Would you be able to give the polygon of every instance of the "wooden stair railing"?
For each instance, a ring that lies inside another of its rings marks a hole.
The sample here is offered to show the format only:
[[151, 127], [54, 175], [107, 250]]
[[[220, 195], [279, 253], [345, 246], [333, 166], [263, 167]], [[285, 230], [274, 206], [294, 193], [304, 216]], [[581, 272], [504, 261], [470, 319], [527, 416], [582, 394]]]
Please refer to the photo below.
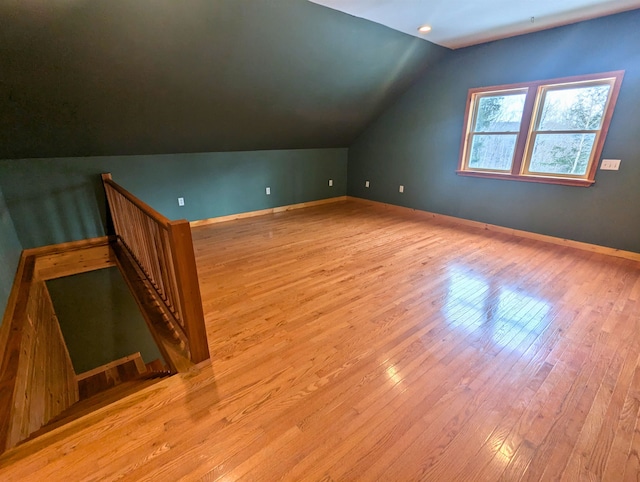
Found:
[[[112, 363], [114, 371], [104, 377], [114, 379], [105, 383], [116, 386], [103, 391], [110, 392], [102, 396], [103, 387], [83, 387], [81, 392], [79, 380], [92, 375], [85, 373], [78, 377], [74, 370], [46, 284], [46, 280], [101, 268], [125, 265], [129, 267], [129, 277], [140, 277], [142, 272], [135, 264], [128, 264], [117, 257], [119, 252], [129, 252], [114, 238], [104, 237], [30, 249], [23, 251], [0, 329], [0, 453], [83, 414], [151, 384], [178, 371], [185, 371], [194, 367], [181, 338], [185, 336], [183, 331], [172, 332], [170, 320], [165, 320], [166, 308], [144, 318], [152, 322], [150, 328], [169, 367], [158, 360], [146, 364], [138, 357], [133, 357], [133, 367], [119, 367], [121, 360]], [[129, 285], [137, 288], [134, 298], [141, 292], [155, 303], [147, 282], [142, 286], [133, 282]], [[80, 405], [89, 390], [94, 401]]]
[[156, 300], [163, 305], [164, 312], [174, 325], [176, 334], [185, 338], [191, 362], [198, 363], [209, 358], [209, 352], [201, 298], [189, 222], [185, 220], [172, 221], [156, 211], [113, 181], [111, 174], [102, 174], [103, 183], [116, 235], [153, 289]]
[[[118, 240], [105, 238], [78, 241], [23, 251], [15, 281], [0, 328], [0, 453], [33, 436], [46, 426], [79, 403], [79, 391], [75, 373], [45, 283], [46, 279], [118, 265], [130, 287], [136, 287], [137, 301], [149, 299], [160, 308], [146, 318], [155, 329], [154, 336], [171, 370], [154, 371], [141, 375], [146, 383], [176, 371], [183, 371], [209, 358], [209, 352], [190, 229], [188, 221], [170, 221], [119, 186], [108, 175], [103, 175], [103, 181]], [[132, 380], [120, 391], [114, 391], [113, 396], [126, 390], [132, 391], [141, 380]], [[133, 278], [144, 279], [143, 285]], [[125, 271], [131, 275], [128, 280]]]

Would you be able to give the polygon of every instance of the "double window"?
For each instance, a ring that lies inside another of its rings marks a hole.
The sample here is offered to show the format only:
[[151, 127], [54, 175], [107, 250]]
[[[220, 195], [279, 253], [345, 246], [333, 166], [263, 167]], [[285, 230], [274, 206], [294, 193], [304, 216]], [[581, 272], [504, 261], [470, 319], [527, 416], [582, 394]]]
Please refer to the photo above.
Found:
[[587, 186], [593, 184], [597, 166], [622, 80], [623, 71], [602, 74], [469, 90], [465, 125], [458, 174], [483, 177], [514, 179], [528, 181]]

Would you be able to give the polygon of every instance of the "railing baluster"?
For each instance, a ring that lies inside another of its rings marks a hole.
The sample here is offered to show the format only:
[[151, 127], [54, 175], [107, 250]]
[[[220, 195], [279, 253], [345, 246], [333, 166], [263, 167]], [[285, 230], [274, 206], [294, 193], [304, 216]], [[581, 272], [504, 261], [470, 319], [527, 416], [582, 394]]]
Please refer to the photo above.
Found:
[[209, 355], [204, 318], [189, 224], [186, 220], [173, 222], [151, 208], [118, 185], [113, 181], [110, 174], [103, 174], [102, 178], [116, 234], [121, 240], [166, 306], [183, 328], [189, 342], [192, 361], [196, 363], [208, 359]]

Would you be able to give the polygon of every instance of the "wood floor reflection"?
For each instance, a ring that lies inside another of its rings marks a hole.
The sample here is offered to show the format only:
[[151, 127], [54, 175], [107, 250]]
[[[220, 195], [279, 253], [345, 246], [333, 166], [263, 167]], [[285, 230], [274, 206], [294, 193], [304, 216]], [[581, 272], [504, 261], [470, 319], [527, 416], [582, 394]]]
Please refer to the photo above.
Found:
[[211, 365], [184, 376], [177, 375], [98, 412], [26, 444], [0, 457], [0, 479], [5, 480], [256, 480], [593, 480], [637, 480], [640, 473], [640, 425], [640, 263], [472, 228], [441, 224], [354, 202], [347, 202], [196, 228], [194, 238], [212, 358]]

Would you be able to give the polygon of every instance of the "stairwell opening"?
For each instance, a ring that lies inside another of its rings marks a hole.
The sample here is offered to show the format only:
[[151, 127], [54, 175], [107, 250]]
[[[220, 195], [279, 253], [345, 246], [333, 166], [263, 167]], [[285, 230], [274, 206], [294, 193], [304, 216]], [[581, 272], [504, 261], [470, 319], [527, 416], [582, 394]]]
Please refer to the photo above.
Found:
[[139, 352], [145, 364], [159, 359], [162, 364], [166, 364], [118, 268], [110, 267], [50, 280], [46, 282], [69, 354], [76, 374], [81, 375]]

